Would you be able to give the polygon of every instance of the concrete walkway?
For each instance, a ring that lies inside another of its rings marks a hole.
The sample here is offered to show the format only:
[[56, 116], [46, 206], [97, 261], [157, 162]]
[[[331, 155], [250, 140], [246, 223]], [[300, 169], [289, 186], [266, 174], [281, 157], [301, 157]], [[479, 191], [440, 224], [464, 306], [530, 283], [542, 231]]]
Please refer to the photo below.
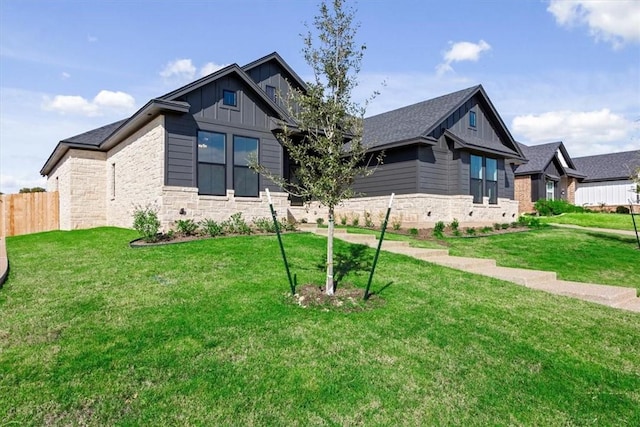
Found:
[[[497, 266], [495, 260], [450, 256], [447, 249], [427, 249], [410, 247], [408, 242], [384, 240], [381, 248], [386, 251], [409, 256], [432, 263], [468, 272], [512, 282], [527, 287], [565, 296], [576, 298], [630, 311], [640, 312], [640, 299], [635, 288], [629, 288], [558, 280], [555, 272], [524, 269]], [[343, 229], [336, 229], [335, 237], [350, 243], [363, 244], [376, 249], [378, 242], [374, 234], [356, 234], [348, 233]], [[308, 230], [320, 235], [327, 235], [327, 228], [309, 228]]]
[[[576, 229], [587, 231], [606, 233], [612, 234], [616, 234], [636, 237], [636, 233], [634, 231], [614, 229], [597, 228], [591, 227], [586, 227], [568, 224], [550, 223], [548, 224], [556, 227]], [[640, 222], [638, 226], [640, 229]], [[637, 221], [640, 221], [639, 217]]]

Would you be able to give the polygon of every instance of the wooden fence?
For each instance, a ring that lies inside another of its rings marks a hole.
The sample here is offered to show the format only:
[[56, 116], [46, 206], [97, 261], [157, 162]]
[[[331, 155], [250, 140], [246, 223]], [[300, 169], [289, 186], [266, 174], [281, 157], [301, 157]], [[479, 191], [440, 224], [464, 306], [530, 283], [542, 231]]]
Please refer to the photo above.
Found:
[[32, 193], [0, 195], [0, 235], [5, 237], [59, 229], [59, 196], [58, 192], [40, 192], [36, 193]]

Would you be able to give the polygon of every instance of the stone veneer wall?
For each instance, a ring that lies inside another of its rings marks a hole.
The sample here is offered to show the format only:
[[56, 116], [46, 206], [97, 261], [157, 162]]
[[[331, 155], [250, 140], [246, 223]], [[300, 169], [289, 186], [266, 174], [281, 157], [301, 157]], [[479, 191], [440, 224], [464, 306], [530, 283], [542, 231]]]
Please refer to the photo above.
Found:
[[106, 160], [102, 166], [102, 172], [105, 179], [104, 183], [106, 206], [106, 224], [112, 226], [132, 228], [133, 214], [136, 206], [143, 206], [151, 205], [160, 208], [162, 201], [164, 178], [165, 142], [164, 116], [160, 115], [154, 119], [108, 152]]
[[60, 202], [60, 229], [68, 230], [101, 226], [106, 225], [105, 200], [106, 193], [104, 169], [105, 153], [95, 151], [70, 149], [59, 163], [59, 165], [48, 178], [47, 187], [53, 191], [58, 187]]
[[534, 212], [534, 203], [531, 199], [531, 176], [515, 176], [514, 193], [515, 198], [519, 203], [519, 213], [527, 213]]
[[[166, 231], [174, 226], [176, 221], [180, 219], [192, 219], [197, 222], [205, 219], [212, 219], [220, 222], [226, 220], [233, 214], [241, 211], [244, 219], [248, 222], [256, 218], [271, 217], [270, 210], [266, 194], [261, 192], [258, 198], [240, 197], [234, 197], [234, 190], [227, 190], [227, 196], [204, 196], [198, 195], [198, 189], [189, 187], [163, 186], [162, 191], [161, 205], [159, 214], [162, 229]], [[272, 192], [271, 196], [275, 211], [280, 218], [287, 218], [289, 201], [286, 193], [276, 193]], [[184, 214], [179, 213], [184, 209]]]

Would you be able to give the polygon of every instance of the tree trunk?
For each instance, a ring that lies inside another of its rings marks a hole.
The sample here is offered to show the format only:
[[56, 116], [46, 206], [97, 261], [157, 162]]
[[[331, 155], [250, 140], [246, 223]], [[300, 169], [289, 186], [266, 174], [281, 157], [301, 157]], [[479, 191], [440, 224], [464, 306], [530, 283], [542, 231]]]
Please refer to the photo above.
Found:
[[327, 246], [327, 254], [326, 295], [334, 295], [334, 290], [333, 251], [334, 225], [334, 208], [330, 206], [329, 211], [328, 223]]

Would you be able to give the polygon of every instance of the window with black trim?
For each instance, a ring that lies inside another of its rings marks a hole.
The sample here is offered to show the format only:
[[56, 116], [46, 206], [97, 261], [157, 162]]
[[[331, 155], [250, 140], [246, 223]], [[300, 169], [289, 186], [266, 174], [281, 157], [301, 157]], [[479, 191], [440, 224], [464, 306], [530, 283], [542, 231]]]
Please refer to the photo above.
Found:
[[474, 111], [469, 111], [469, 126], [473, 128], [476, 128], [476, 112]]
[[473, 197], [473, 202], [478, 204], [483, 203], [483, 197], [488, 197], [490, 204], [497, 204], [498, 192], [498, 164], [497, 159], [474, 155], [470, 155], [470, 193]]
[[233, 174], [235, 195], [242, 197], [257, 197], [259, 194], [259, 175], [249, 168], [249, 160], [258, 156], [259, 139], [239, 136], [233, 136]]
[[198, 131], [197, 139], [198, 147], [198, 183], [199, 194], [208, 195], [226, 195], [226, 134], [202, 131]]
[[223, 105], [236, 107], [237, 105], [236, 93], [235, 91], [227, 90], [223, 90]]
[[275, 102], [276, 100], [276, 88], [273, 86], [267, 85], [266, 88], [266, 93], [269, 98], [273, 101]]

